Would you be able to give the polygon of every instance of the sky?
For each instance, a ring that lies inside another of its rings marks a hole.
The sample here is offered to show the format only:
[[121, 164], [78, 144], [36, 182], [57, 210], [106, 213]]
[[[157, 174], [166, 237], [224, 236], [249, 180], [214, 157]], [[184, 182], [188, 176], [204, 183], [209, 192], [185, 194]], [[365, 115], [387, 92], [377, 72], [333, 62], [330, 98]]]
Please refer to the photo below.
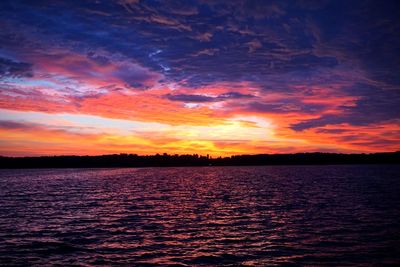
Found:
[[400, 150], [400, 4], [396, 1], [345, 1], [337, 0], [247, 1], [203, 0], [193, 1], [95, 0], [87, 1], [1, 0], [0, 5], [0, 156], [91, 155], [118, 153], [134, 153], [142, 155], [161, 153], [225, 156], [241, 154], [314, 152], [367, 153]]

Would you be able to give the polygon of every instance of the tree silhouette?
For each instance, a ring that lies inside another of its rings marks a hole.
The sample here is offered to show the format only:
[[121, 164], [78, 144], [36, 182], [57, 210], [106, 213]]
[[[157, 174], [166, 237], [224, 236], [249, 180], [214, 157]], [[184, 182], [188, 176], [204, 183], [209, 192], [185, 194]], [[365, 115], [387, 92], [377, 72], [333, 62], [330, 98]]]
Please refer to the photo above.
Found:
[[364, 154], [348, 154], [326, 153], [308, 153], [284, 154], [236, 155], [238, 156], [212, 158], [209, 155], [203, 156], [197, 154], [189, 155], [170, 155], [166, 153], [153, 155], [140, 156], [136, 154], [119, 154], [92, 156], [53, 156], [31, 157], [4, 157], [0, 156], [0, 168], [90, 168], [113, 167], [156, 167], [179, 166], [239, 166], [262, 165], [311, 165], [334, 164], [400, 164], [400, 152], [395, 152]]

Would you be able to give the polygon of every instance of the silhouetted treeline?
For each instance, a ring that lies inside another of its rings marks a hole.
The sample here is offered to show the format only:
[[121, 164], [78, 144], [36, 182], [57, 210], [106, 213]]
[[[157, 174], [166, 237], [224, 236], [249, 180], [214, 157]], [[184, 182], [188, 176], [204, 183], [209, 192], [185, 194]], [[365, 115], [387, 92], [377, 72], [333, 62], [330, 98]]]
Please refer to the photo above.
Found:
[[144, 167], [157, 166], [161, 167], [168, 166], [226, 166], [230, 165], [234, 166], [251, 165], [311, 165], [334, 164], [400, 164], [400, 152], [389, 152], [387, 153], [361, 154], [310, 153], [284, 154], [272, 154], [244, 155], [225, 157], [212, 158], [208, 156], [190, 155], [177, 155], [159, 154], [147, 156], [141, 156], [134, 154], [120, 154], [93, 156], [54, 156], [32, 157], [4, 157], [0, 156], [0, 168], [85, 168], [108, 167]]

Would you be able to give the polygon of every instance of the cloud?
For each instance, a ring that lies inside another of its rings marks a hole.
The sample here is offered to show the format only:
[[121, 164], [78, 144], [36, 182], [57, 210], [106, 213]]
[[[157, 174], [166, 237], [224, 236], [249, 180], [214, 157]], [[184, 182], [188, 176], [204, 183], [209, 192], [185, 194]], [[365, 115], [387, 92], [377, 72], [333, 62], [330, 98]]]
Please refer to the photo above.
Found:
[[344, 106], [340, 106], [339, 109], [340, 113], [336, 114], [326, 114], [314, 119], [306, 120], [294, 124], [290, 127], [297, 131], [299, 131], [312, 128], [345, 123], [352, 125], [367, 125], [379, 122], [392, 121], [400, 121], [400, 107], [398, 103], [400, 103], [400, 95], [399, 91], [385, 91], [367, 84], [357, 84], [354, 86], [346, 89], [347, 92], [354, 96], [358, 96], [358, 99], [352, 105]]
[[43, 131], [58, 133], [69, 135], [78, 135], [95, 134], [92, 132], [95, 129], [92, 127], [82, 127], [70, 125], [66, 126], [60, 125], [54, 125], [41, 123], [37, 123], [26, 121], [0, 120], [0, 130], [21, 131], [33, 132], [38, 131], [38, 132]]
[[0, 58], [0, 79], [6, 78], [8, 77], [12, 78], [31, 77], [33, 76], [32, 65], [33, 64], [23, 62], [19, 62], [4, 58]]
[[262, 48], [262, 44], [259, 40], [255, 39], [251, 41], [246, 43], [247, 47], [248, 45], [249, 51], [251, 53], [260, 48]]
[[110, 60], [111, 61], [108, 57], [96, 54], [95, 52], [91, 51], [87, 53], [87, 57], [92, 61], [98, 64], [103, 66], [106, 65], [110, 64]]
[[23, 130], [28, 128], [32, 128], [33, 124], [29, 124], [12, 121], [0, 120], [0, 128], [5, 129], [19, 129]]
[[201, 103], [206, 102], [216, 102], [229, 100], [236, 99], [240, 99], [251, 98], [255, 97], [254, 95], [238, 93], [239, 92], [226, 92], [228, 93], [224, 93], [217, 96], [198, 95], [192, 94], [194, 95], [184, 94], [166, 94], [164, 97], [172, 101]]
[[119, 65], [116, 69], [109, 74], [112, 77], [116, 77], [120, 79], [126, 83], [129, 87], [138, 88], [150, 88], [156, 84], [161, 78], [160, 74], [153, 72], [147, 69], [136, 64], [128, 63], [124, 63]]
[[205, 55], [212, 56], [216, 54], [219, 50], [218, 48], [209, 48], [211, 49], [207, 49], [201, 50], [193, 54], [194, 57], [201, 56], [201, 55]]
[[205, 33], [198, 34], [198, 35], [194, 37], [195, 39], [200, 41], [203, 42], [207, 42], [211, 41], [211, 39], [213, 36], [213, 34], [209, 32], [205, 32]]
[[216, 101], [216, 97], [212, 97], [203, 95], [194, 95], [180, 94], [174, 95], [168, 94], [164, 96], [169, 100], [173, 101], [188, 102], [211, 102]]
[[284, 114], [293, 113], [299, 113], [314, 114], [319, 113], [325, 109], [326, 105], [322, 104], [310, 103], [302, 103], [297, 100], [289, 100], [287, 101], [283, 100], [275, 103], [270, 103], [252, 102], [247, 104], [245, 108], [248, 111], [257, 112], [264, 113], [262, 112], [269, 113], [286, 113]]

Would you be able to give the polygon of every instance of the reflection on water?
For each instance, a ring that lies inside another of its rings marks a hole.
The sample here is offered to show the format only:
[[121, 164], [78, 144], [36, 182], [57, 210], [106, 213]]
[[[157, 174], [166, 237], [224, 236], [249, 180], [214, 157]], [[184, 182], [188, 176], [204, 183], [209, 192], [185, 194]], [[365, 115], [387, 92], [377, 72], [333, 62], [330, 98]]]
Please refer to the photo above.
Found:
[[400, 193], [399, 166], [267, 166], [263, 167], [210, 167], [182, 168], [107, 169], [91, 170], [72, 169], [54, 170], [0, 170], [0, 265], [18, 264], [23, 265], [58, 263], [62, 265], [73, 264], [171, 265], [180, 266], [205, 265], [280, 265], [284, 264], [333, 265], [395, 264], [400, 261]]

